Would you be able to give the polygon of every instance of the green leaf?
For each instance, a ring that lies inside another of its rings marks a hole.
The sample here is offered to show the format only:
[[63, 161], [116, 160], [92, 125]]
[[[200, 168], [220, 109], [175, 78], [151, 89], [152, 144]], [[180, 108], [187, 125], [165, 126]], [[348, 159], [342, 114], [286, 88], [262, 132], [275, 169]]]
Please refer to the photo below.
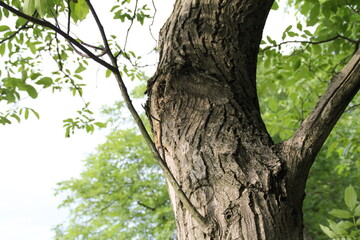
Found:
[[42, 75], [39, 73], [31, 73], [30, 78], [32, 80], [34, 80], [40, 76]]
[[345, 229], [349, 229], [353, 227], [354, 227], [354, 223], [349, 221], [340, 221], [338, 224], [340, 228], [344, 229], [347, 230]]
[[25, 14], [32, 16], [35, 11], [35, 0], [25, 0], [24, 3], [23, 10]]
[[333, 221], [328, 219], [329, 226], [332, 231], [337, 235], [340, 235], [344, 233], [343, 229], [342, 229], [338, 226], [336, 222]]
[[298, 36], [298, 34], [294, 32], [290, 31], [289, 30], [288, 34], [291, 38], [292, 37]]
[[79, 64], [79, 66], [75, 71], [75, 73], [80, 73], [84, 71], [85, 70], [87, 69], [81, 64]]
[[320, 10], [320, 4], [318, 3], [314, 6], [313, 7], [310, 12], [310, 15], [307, 22], [307, 26], [314, 26], [318, 21]]
[[29, 115], [29, 109], [27, 108], [26, 107], [24, 115], [25, 119], [28, 119]]
[[276, 41], [270, 38], [272, 37], [268, 36], [267, 35], [267, 39], [270, 44], [276, 45]]
[[328, 213], [335, 217], [340, 218], [342, 218], [347, 219], [352, 218], [352, 214], [348, 211], [339, 209], [334, 209], [332, 210]]
[[357, 220], [355, 224], [358, 226], [360, 226], [360, 218], [358, 219]]
[[108, 125], [105, 123], [99, 122], [95, 122], [94, 124], [99, 127], [102, 128], [104, 128]]
[[3, 56], [4, 56], [6, 48], [6, 44], [4, 43], [0, 45], [0, 55]]
[[346, 205], [347, 205], [351, 212], [352, 211], [353, 211], [356, 206], [357, 202], [357, 195], [353, 186], [351, 185], [345, 189], [344, 197]]
[[330, 18], [331, 14], [331, 4], [328, 0], [328, 2], [326, 2], [323, 4], [322, 5], [321, 10], [323, 14], [325, 17], [326, 18]]
[[8, 18], [10, 14], [8, 10], [7, 9], [3, 9], [4, 16], [7, 18]]
[[330, 227], [325, 226], [320, 224], [320, 227], [323, 232], [329, 237], [332, 238], [336, 237], [336, 234], [332, 231], [328, 228]]
[[297, 27], [301, 32], [302, 30], [302, 24], [301, 23], [297, 23]]
[[46, 2], [49, 2], [45, 0], [35, 0], [35, 9], [37, 10], [41, 17], [43, 17], [46, 13], [47, 7]]
[[91, 133], [95, 132], [94, 131], [94, 125], [92, 124], [87, 124], [86, 127], [86, 132]]
[[71, 127], [67, 127], [65, 133], [65, 138], [69, 138], [70, 137], [70, 133]]
[[308, 30], [304, 30], [304, 33], [309, 36], [310, 36], [310, 37], [314, 35], [309, 31]]
[[35, 8], [42, 17], [46, 15], [49, 11], [50, 10], [54, 7], [54, 1], [48, 0], [35, 0]]
[[36, 89], [32, 86], [30, 85], [26, 85], [25, 88], [30, 97], [34, 99], [37, 98], [38, 94]]
[[322, 49], [320, 45], [319, 44], [316, 44], [312, 45], [312, 52], [317, 55], [321, 53]]
[[89, 12], [89, 8], [85, 0], [78, 0], [75, 2], [76, 1], [71, 1], [70, 5], [71, 9], [72, 9], [71, 14], [72, 19], [76, 22], [81, 21], [85, 19]]
[[360, 204], [355, 208], [354, 212], [354, 216], [359, 217], [360, 217]]
[[30, 49], [30, 50], [34, 55], [37, 51], [36, 44], [30, 41], [29, 42], [28, 40], [27, 45]]
[[274, 10], [278, 10], [279, 9], [279, 5], [278, 5], [277, 1], [274, 1], [274, 2], [271, 9]]
[[0, 116], [0, 123], [3, 125], [7, 124], [11, 124], [11, 121], [6, 117], [4, 117]]
[[294, 26], [290, 25], [285, 29], [285, 32], [287, 32]]
[[49, 77], [44, 77], [42, 78], [36, 82], [36, 84], [41, 85], [43, 85], [44, 88], [50, 87], [53, 83], [53, 80]]
[[6, 31], [10, 30], [10, 27], [6, 25], [1, 25], [0, 28], [0, 32]]
[[269, 108], [274, 112], [277, 112], [278, 108], [278, 102], [273, 98], [269, 98], [268, 103]]
[[11, 117], [15, 118], [20, 124], [20, 120], [21, 121], [19, 116], [18, 115], [14, 113], [14, 114], [11, 115]]
[[40, 119], [39, 113], [35, 111], [35, 110], [30, 108], [30, 109], [36, 117], [38, 119]]
[[301, 65], [301, 59], [300, 58], [296, 60], [293, 65], [293, 69], [295, 72], [298, 68], [299, 70], [299, 68]]
[[109, 78], [111, 75], [112, 71], [108, 69], [106, 71], [106, 78]]

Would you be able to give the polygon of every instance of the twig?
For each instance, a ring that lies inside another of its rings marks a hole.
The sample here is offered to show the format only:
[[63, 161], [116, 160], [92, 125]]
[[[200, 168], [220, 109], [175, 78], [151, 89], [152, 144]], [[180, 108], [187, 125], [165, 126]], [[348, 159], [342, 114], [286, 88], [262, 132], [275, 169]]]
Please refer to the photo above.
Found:
[[23, 25], [19, 28], [19, 29], [9, 36], [1, 40], [0, 43], [1, 44], [6, 41], [9, 40], [17, 35], [21, 30], [25, 29], [29, 29], [32, 28], [27, 26], [27, 25], [29, 21], [28, 21]]
[[134, 9], [134, 13], [131, 19], [131, 22], [127, 30], [126, 37], [125, 36], [125, 41], [123, 49], [124, 53], [125, 51], [128, 39], [129, 33], [130, 33], [130, 29], [132, 28], [133, 23], [136, 16], [137, 8], [138, 4], [138, 0], [136, 0]]
[[344, 111], [346, 112], [348, 112], [353, 111], [351, 110], [358, 108], [356, 107], [360, 107], [360, 104], [356, 104], [352, 106], [347, 107], [349, 108]]
[[148, 206], [145, 204], [139, 201], [137, 201], [138, 204], [143, 207], [152, 211], [155, 211], [156, 209], [156, 208]]
[[312, 68], [311, 64], [311, 60], [310, 60], [307, 65], [308, 68], [311, 73], [313, 73], [313, 74], [320, 82], [324, 83], [328, 82], [322, 79], [322, 78], [317, 75], [316, 71]]
[[152, 0], [152, 3], [154, 10], [153, 18], [151, 24], [149, 26], [149, 31], [151, 36], [156, 43], [157, 41], [157, 40], [154, 36], [152, 32], [152, 27], [154, 24], [155, 18], [157, 11], [157, 10], [154, 0]]
[[291, 43], [297, 43], [310, 44], [314, 45], [328, 42], [333, 41], [340, 38], [348, 41], [354, 44], [359, 44], [360, 40], [354, 40], [349, 38], [345, 36], [339, 35], [338, 35], [331, 38], [325, 40], [317, 41], [306, 41], [296, 40], [281, 42], [281, 43], [266, 47], [259, 52], [263, 52], [269, 49], [282, 46], [283, 45]]

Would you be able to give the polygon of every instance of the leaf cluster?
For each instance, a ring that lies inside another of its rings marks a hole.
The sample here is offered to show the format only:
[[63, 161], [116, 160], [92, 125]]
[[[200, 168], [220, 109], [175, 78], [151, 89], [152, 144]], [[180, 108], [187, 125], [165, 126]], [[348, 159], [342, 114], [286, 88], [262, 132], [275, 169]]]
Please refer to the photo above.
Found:
[[[89, 17], [89, 0], [71, 0], [67, 1], [53, 0], [5, 0], [0, 8], [0, 20], [4, 20], [5, 25], [0, 25], [0, 55], [3, 61], [0, 67], [0, 101], [7, 103], [7, 107], [0, 112], [0, 124], [11, 124], [11, 117], [19, 121], [23, 118], [19, 114], [21, 100], [27, 97], [36, 99], [41, 89], [50, 88], [55, 92], [67, 89], [74, 95], [83, 96], [83, 90], [86, 85], [82, 75], [88, 66], [86, 58], [90, 56], [80, 51], [79, 46], [93, 52], [92, 58], [101, 58], [106, 52], [103, 44], [88, 44], [71, 32], [71, 27]], [[140, 56], [136, 56], [133, 51], [125, 51], [125, 46], [121, 47], [116, 35], [112, 35], [108, 43], [110, 49], [117, 58], [122, 74], [127, 77], [133, 79], [143, 77], [138, 67]], [[127, 36], [134, 21], [139, 22], [142, 26], [145, 20], [151, 18], [150, 9], [146, 4], [140, 5], [139, 1], [124, 1], [114, 0], [114, 9], [112, 10], [117, 17], [122, 18], [129, 16], [131, 22], [126, 35], [121, 41], [127, 41]], [[77, 119], [66, 119], [66, 136], [77, 128], [92, 132], [94, 128], [90, 120], [86, 122], [81, 122], [87, 118], [83, 117], [81, 121]], [[60, 37], [60, 30], [67, 36], [67, 40]], [[17, 15], [27, 13], [27, 20]], [[112, 74], [109, 68], [106, 73], [107, 78]], [[73, 53], [78, 53], [80, 57], [75, 58]], [[15, 11], [8, 11], [11, 7]], [[46, 27], [52, 26], [51, 30]], [[126, 8], [126, 13], [122, 12]], [[48, 61], [49, 57], [53, 61]], [[87, 106], [83, 106], [90, 111]], [[73, 42], [69, 41], [72, 37]]]
[[[282, 34], [281, 42], [277, 42], [270, 36], [265, 36], [262, 41], [258, 62], [258, 91], [260, 99], [263, 115], [272, 136], [278, 141], [284, 140], [290, 137], [310, 111], [331, 81], [332, 77], [341, 69], [359, 47], [360, 39], [359, 32], [360, 22], [353, 19], [360, 16], [357, 11], [360, 7], [358, 1], [320, 1], [314, 0], [300, 1], [290, 0], [289, 4], [295, 7], [288, 11], [297, 12], [298, 22], [285, 28]], [[330, 13], [322, 8], [323, 4], [328, 6]], [[354, 102], [359, 102], [358, 97]], [[317, 13], [315, 17], [314, 11]], [[316, 24], [312, 23], [316, 20]]]
[[[159, 167], [155, 162], [143, 140], [135, 128], [131, 127], [126, 129], [118, 129], [109, 134], [105, 143], [97, 147], [97, 152], [89, 156], [85, 161], [85, 167], [80, 177], [58, 183], [57, 194], [66, 196], [61, 207], [71, 208], [71, 215], [68, 222], [58, 225], [55, 229], [57, 240], [75, 239], [173, 239], [175, 226], [173, 217], [167, 193], [166, 185]], [[119, 110], [106, 108], [108, 112], [116, 112]]]
[[329, 214], [336, 218], [341, 220], [338, 222], [328, 219], [328, 226], [320, 225], [321, 229], [326, 235], [332, 239], [343, 239], [347, 240], [358, 239], [360, 238], [360, 205], [357, 198], [357, 194], [353, 186], [350, 185], [345, 189], [344, 194], [344, 198], [347, 209], [346, 210], [340, 209], [334, 209], [329, 212]]
[[[333, 76], [337, 74], [357, 49], [360, 41], [360, 21], [356, 20], [359, 16], [359, 1], [322, 1], [312, 0], [298, 1], [289, 1], [289, 14], [296, 16], [298, 20], [295, 24], [285, 27], [280, 36], [264, 36], [258, 60], [258, 91], [262, 114], [264, 120], [271, 135], [276, 142], [282, 142], [291, 137], [314, 106], [332, 80]], [[360, 178], [360, 147], [359, 143], [360, 119], [356, 116], [360, 115], [360, 97], [356, 96], [328, 138], [317, 158], [309, 175], [306, 191], [306, 198], [303, 206], [305, 230], [307, 239], [328, 239], [318, 226], [326, 221], [326, 216], [328, 209], [339, 208], [342, 200], [337, 195], [349, 184], [359, 182]]]

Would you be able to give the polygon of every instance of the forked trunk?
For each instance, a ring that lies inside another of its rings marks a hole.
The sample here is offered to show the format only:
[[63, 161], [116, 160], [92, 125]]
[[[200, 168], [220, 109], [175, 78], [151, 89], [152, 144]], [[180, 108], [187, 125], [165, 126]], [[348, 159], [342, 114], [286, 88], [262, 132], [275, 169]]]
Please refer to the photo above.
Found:
[[312, 154], [304, 156], [297, 153], [305, 146], [294, 147], [289, 143], [274, 145], [261, 118], [256, 89], [256, 61], [265, 21], [274, 0], [177, 0], [172, 15], [161, 30], [160, 37], [160, 61], [157, 72], [149, 82], [148, 112], [152, 125], [156, 145], [183, 191], [200, 214], [214, 223], [208, 230], [200, 226], [179, 199], [170, 186], [169, 190], [177, 224], [177, 236], [178, 240], [193, 239], [247, 239], [292, 240], [303, 239], [302, 231], [303, 227], [302, 205], [307, 174], [311, 164], [297, 165], [296, 159], [307, 157], [310, 164], [319, 149], [313, 150]]

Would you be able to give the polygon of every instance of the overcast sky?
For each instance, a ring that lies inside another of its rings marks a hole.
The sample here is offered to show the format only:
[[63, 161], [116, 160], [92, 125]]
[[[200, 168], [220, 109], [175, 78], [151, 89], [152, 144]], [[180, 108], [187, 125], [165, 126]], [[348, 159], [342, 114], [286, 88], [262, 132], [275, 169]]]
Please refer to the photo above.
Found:
[[[75, 115], [75, 111], [81, 108], [82, 100], [64, 93], [52, 95], [50, 91], [43, 91], [37, 100], [25, 100], [22, 104], [33, 107], [40, 113], [40, 121], [31, 115], [29, 120], [23, 121], [19, 124], [14, 121], [13, 125], [0, 126], [0, 240], [50, 240], [53, 235], [51, 228], [60, 223], [67, 217], [67, 211], [57, 209], [61, 199], [54, 196], [54, 190], [57, 182], [78, 176], [82, 167], [82, 160], [104, 140], [105, 131], [96, 131], [93, 135], [84, 133], [79, 131], [69, 138], [64, 137], [65, 131], [62, 127], [62, 120]], [[92, 64], [86, 73], [85, 78], [89, 85], [85, 92], [85, 99], [91, 102], [90, 108], [99, 113], [100, 107], [105, 104], [111, 104], [120, 99], [119, 92], [115, 80], [111, 78], [105, 79], [103, 72], [96, 64]], [[147, 34], [148, 28], [141, 30], [132, 31], [129, 40], [129, 45], [145, 51], [151, 50], [155, 43]], [[158, 0], [156, 20], [153, 33], [157, 35], [159, 29], [170, 13], [173, 0]], [[97, 8], [104, 21], [105, 30], [110, 28], [114, 31], [121, 23], [116, 21], [116, 25], [110, 23], [112, 14], [107, 14], [106, 7], [103, 0]], [[290, 23], [284, 24], [283, 17], [277, 13], [271, 15], [271, 24], [276, 24], [276, 29], [284, 29]], [[81, 28], [82, 34], [86, 34], [92, 30]], [[157, 56], [153, 56], [149, 61], [154, 61]], [[90, 34], [96, 39], [95, 32]]]

